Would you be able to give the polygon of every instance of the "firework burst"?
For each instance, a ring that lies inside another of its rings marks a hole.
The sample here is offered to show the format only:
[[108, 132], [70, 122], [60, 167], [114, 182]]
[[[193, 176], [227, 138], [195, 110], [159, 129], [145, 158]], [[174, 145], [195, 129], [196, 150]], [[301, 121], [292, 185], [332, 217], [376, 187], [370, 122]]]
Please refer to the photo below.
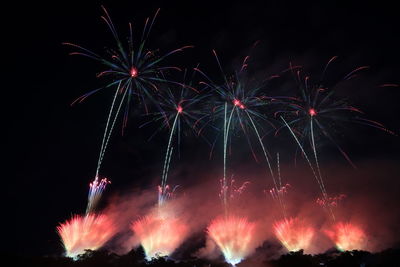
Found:
[[[218, 84], [214, 82], [203, 72], [197, 68], [196, 70], [201, 73], [206, 80], [202, 82], [216, 94], [216, 98], [211, 103], [210, 112], [210, 122], [222, 118], [223, 120], [223, 141], [224, 147], [223, 151], [224, 159], [223, 182], [223, 188], [227, 188], [227, 150], [229, 141], [232, 135], [232, 131], [238, 129], [243, 132], [250, 147], [254, 158], [257, 160], [249, 134], [251, 131], [256, 135], [269, 169], [269, 173], [273, 180], [275, 188], [278, 186], [270, 163], [267, 149], [263, 142], [262, 125], [268, 124], [272, 127], [274, 127], [267, 116], [260, 109], [273, 102], [273, 98], [267, 96], [261, 92], [266, 86], [268, 81], [278, 76], [272, 76], [260, 82], [248, 79], [245, 72], [248, 65], [249, 56], [245, 58], [239, 71], [236, 71], [233, 75], [228, 76], [224, 73], [218, 57], [215, 51], [213, 51], [224, 80], [224, 84]], [[228, 197], [226, 190], [223, 194], [223, 204], [227, 206]]]
[[61, 224], [57, 227], [57, 231], [62, 241], [65, 250], [66, 256], [76, 258], [79, 254], [83, 254], [87, 250], [95, 250], [103, 246], [116, 232], [116, 228], [112, 220], [111, 220], [105, 215], [88, 214], [84, 216], [76, 215], [72, 216], [72, 218]]
[[183, 80], [179, 88], [175, 88], [167, 87], [158, 94], [159, 112], [150, 113], [149, 115], [153, 117], [152, 120], [142, 125], [141, 127], [153, 122], [161, 125], [150, 138], [151, 138], [157, 133], [168, 128], [169, 134], [167, 148], [164, 161], [159, 192], [159, 205], [163, 204], [170, 194], [167, 183], [169, 170], [174, 147], [179, 149], [181, 141], [181, 137], [182, 133], [187, 126], [197, 137], [200, 133], [201, 120], [204, 116], [204, 114], [199, 107], [198, 107], [202, 100], [208, 96], [207, 94], [201, 94], [191, 86], [191, 79], [188, 83], [186, 80], [186, 71], [185, 69]]
[[305, 250], [309, 247], [315, 232], [313, 228], [304, 222], [297, 218], [288, 218], [290, 219], [285, 219], [274, 223], [273, 227], [275, 235], [281, 243], [289, 252], [298, 251], [302, 249]]
[[100, 88], [89, 92], [76, 99], [72, 104], [83, 101], [91, 95], [103, 89], [109, 88], [115, 90], [110, 109], [108, 115], [98, 159], [95, 178], [93, 183], [97, 183], [100, 170], [104, 156], [106, 150], [116, 122], [123, 106], [125, 106], [124, 117], [122, 127], [122, 133], [126, 127], [131, 100], [135, 97], [148, 113], [147, 100], [151, 100], [152, 103], [156, 103], [153, 98], [153, 94], [158, 91], [158, 84], [163, 83], [177, 83], [166, 78], [164, 72], [173, 69], [180, 69], [173, 66], [166, 66], [162, 65], [165, 58], [188, 47], [186, 46], [172, 51], [162, 56], [157, 56], [155, 50], [151, 50], [147, 48], [147, 40], [159, 11], [159, 9], [151, 20], [147, 17], [141, 38], [137, 38], [138, 42], [134, 41], [133, 33], [131, 24], [129, 24], [129, 34], [127, 46], [122, 42], [112, 21], [106, 9], [102, 6], [104, 13], [102, 18], [109, 28], [116, 42], [116, 47], [108, 49], [106, 56], [102, 56], [76, 44], [68, 43], [63, 43], [78, 50], [69, 54], [74, 55], [81, 55], [92, 59], [101, 63], [106, 69], [97, 75], [99, 77], [110, 77], [109, 82], [104, 86]]
[[[360, 117], [363, 112], [359, 109], [348, 104], [346, 99], [339, 99], [335, 98], [336, 89], [341, 82], [349, 80], [356, 76], [358, 72], [368, 68], [367, 66], [356, 68], [346, 75], [337, 83], [329, 87], [324, 84], [324, 77], [329, 65], [338, 57], [334, 57], [329, 60], [322, 73], [322, 76], [317, 83], [312, 82], [310, 76], [304, 76], [299, 69], [294, 74], [298, 90], [298, 96], [292, 97], [288, 97], [282, 100], [285, 108], [276, 112], [274, 116], [280, 116], [285, 124], [277, 130], [277, 134], [281, 128], [288, 128], [290, 132], [308, 163], [319, 186], [322, 193], [323, 202], [328, 202], [329, 199], [321, 171], [317, 149], [317, 140], [325, 138], [332, 142], [349, 163], [354, 166], [349, 157], [334, 139], [332, 133], [338, 122], [351, 122], [366, 125], [394, 134], [379, 123]], [[308, 141], [312, 150], [313, 162], [310, 157], [306, 152], [305, 145]], [[334, 221], [335, 218], [331, 208], [328, 208]]]
[[326, 230], [325, 233], [334, 243], [337, 249], [341, 251], [364, 250], [367, 246], [368, 241], [367, 236], [363, 229], [357, 225], [350, 223], [340, 222], [335, 224], [331, 230]]
[[234, 266], [251, 254], [255, 248], [255, 235], [254, 237], [255, 224], [250, 222], [244, 217], [238, 217], [230, 216], [228, 217], [223, 217], [215, 219], [211, 222], [207, 229], [207, 232], [209, 236], [217, 245], [224, 257], [226, 262]]

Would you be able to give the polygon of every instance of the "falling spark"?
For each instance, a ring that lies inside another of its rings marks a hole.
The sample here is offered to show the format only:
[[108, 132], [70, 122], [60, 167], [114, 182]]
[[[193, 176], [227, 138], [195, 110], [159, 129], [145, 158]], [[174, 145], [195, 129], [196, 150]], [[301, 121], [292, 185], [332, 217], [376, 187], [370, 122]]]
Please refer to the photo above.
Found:
[[213, 220], [206, 230], [209, 236], [217, 245], [221, 251], [224, 257], [226, 262], [234, 266], [239, 263], [251, 253], [252, 253], [255, 248], [254, 243], [255, 238], [254, 233], [255, 224], [250, 222], [245, 218], [231, 216], [227, 217], [221, 217]]
[[86, 212], [86, 214], [90, 214], [90, 213], [94, 212], [95, 209], [100, 199], [103, 192], [107, 185], [111, 183], [107, 178], [102, 178], [104, 179], [99, 180], [98, 176], [96, 176], [94, 181], [90, 183], [89, 188], [90, 186], [88, 197], [88, 202]]
[[75, 258], [79, 255], [84, 253], [87, 250], [96, 250], [104, 245], [116, 232], [116, 228], [113, 222], [105, 215], [100, 215], [90, 214], [85, 216], [75, 215], [69, 220], [68, 220], [57, 227], [57, 231], [62, 241], [65, 251], [67, 257]]
[[326, 230], [325, 233], [335, 244], [336, 248], [341, 251], [362, 250], [366, 248], [367, 242], [367, 237], [364, 231], [357, 225], [352, 224], [348, 223], [339, 222], [333, 226], [333, 230]]
[[274, 223], [273, 227], [275, 235], [286, 249], [291, 252], [298, 251], [302, 249], [304, 250], [308, 248], [311, 242], [314, 235], [314, 229], [297, 218], [291, 218], [287, 219], [284, 219], [280, 221]]

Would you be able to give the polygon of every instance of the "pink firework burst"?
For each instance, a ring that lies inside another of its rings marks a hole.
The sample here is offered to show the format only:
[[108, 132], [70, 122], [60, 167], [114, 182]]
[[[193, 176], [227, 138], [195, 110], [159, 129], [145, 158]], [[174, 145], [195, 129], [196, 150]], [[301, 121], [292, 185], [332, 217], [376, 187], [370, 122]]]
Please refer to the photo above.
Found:
[[61, 224], [57, 227], [57, 231], [61, 239], [66, 252], [66, 256], [76, 258], [78, 255], [83, 253], [87, 250], [95, 250], [103, 246], [116, 232], [116, 228], [112, 220], [111, 220], [105, 215], [89, 214], [85, 216], [75, 215], [69, 220]]
[[314, 229], [303, 221], [297, 218], [290, 218], [288, 219], [284, 219], [280, 221], [274, 223], [273, 227], [275, 235], [279, 240], [284, 247], [289, 251], [297, 251], [303, 249], [307, 249], [311, 242], [314, 235]]
[[254, 223], [248, 222], [247, 218], [241, 217], [230, 216], [228, 217], [221, 217], [213, 220], [206, 230], [209, 236], [217, 245], [221, 251], [224, 257], [226, 262], [234, 266], [242, 261], [246, 257], [254, 251], [256, 245], [254, 233], [255, 225]]

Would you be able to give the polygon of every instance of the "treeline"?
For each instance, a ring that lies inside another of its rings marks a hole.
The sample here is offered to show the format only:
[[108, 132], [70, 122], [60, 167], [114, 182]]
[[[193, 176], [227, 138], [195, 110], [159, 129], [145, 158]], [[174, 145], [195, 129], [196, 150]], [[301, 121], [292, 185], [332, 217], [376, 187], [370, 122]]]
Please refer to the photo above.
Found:
[[[51, 257], [47, 256], [37, 257], [26, 257], [6, 255], [3, 256], [3, 262], [8, 262], [3, 266], [62, 267], [155, 267], [159, 266], [168, 267], [228, 267], [229, 265], [221, 260], [215, 261], [193, 258], [185, 260], [175, 260], [164, 258], [159, 258], [149, 262], [144, 260], [144, 254], [142, 250], [132, 250], [132, 251], [125, 255], [118, 255], [104, 250], [96, 251], [88, 251], [74, 260], [70, 258], [62, 257]], [[295, 252], [283, 255], [279, 258], [274, 260], [265, 260], [263, 261], [250, 258], [237, 265], [239, 266], [245, 266], [288, 267], [383, 267], [396, 267], [400, 266], [400, 249], [389, 249], [375, 254], [363, 251], [340, 252], [336, 251], [323, 254], [313, 255], [304, 254], [303, 251]]]

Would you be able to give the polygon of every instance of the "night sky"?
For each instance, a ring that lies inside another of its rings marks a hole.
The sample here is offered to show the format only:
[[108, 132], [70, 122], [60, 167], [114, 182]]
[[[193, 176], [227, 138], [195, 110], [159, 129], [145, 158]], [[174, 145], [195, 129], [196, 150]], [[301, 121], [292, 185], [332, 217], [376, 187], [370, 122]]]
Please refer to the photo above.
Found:
[[[252, 57], [253, 67], [271, 74], [284, 70], [291, 62], [302, 65], [309, 71], [318, 73], [332, 56], [339, 56], [334, 69], [346, 72], [357, 66], [370, 65], [370, 69], [364, 73], [355, 87], [343, 92], [372, 119], [380, 121], [393, 131], [399, 132], [399, 111], [400, 87], [378, 87], [385, 83], [400, 84], [399, 18], [395, 1], [348, 1], [344, 5], [332, 1], [225, 1], [105, 1], [88, 3], [84, 1], [57, 1], [47, 4], [36, 2], [3, 7], [3, 14], [12, 15], [2, 22], [2, 44], [7, 46], [1, 50], [6, 59], [1, 84], [3, 95], [3, 151], [2, 204], [2, 251], [26, 254], [60, 254], [62, 250], [55, 228], [58, 223], [68, 218], [71, 214], [84, 212], [89, 182], [93, 177], [110, 97], [107, 93], [96, 94], [82, 104], [71, 107], [70, 103], [77, 97], [88, 91], [99, 87], [103, 81], [96, 78], [96, 74], [102, 70], [102, 66], [86, 58], [67, 55], [72, 50], [62, 45], [62, 41], [76, 43], [100, 53], [114, 44], [111, 33], [100, 18], [102, 4], [107, 8], [122, 37], [126, 33], [131, 20], [137, 32], [141, 32], [145, 18], [153, 15], [159, 6], [161, 10], [149, 40], [150, 48], [159, 48], [161, 53], [186, 45], [194, 45], [194, 48], [169, 58], [167, 63], [192, 69], [197, 63], [213, 77], [218, 77], [216, 63], [211, 51], [215, 49], [219, 54], [224, 66], [229, 70], [245, 56], [255, 41], [260, 41]], [[126, 136], [115, 134], [104, 163], [104, 174], [114, 182], [107, 190], [105, 196], [133, 187], [150, 188], [155, 185], [153, 180], [160, 170], [166, 137], [158, 134], [153, 140], [147, 140], [155, 128], [138, 129], [138, 125], [146, 119], [134, 115], [130, 120]], [[398, 138], [376, 130], [352, 126], [342, 144], [356, 162], [364, 160], [399, 161], [400, 142]], [[182, 155], [194, 149], [199, 153], [182, 156], [182, 164], [207, 163], [209, 149], [202, 140], [190, 137], [181, 149]], [[327, 159], [347, 165], [337, 152]], [[393, 181], [399, 178], [399, 168], [392, 176]]]

